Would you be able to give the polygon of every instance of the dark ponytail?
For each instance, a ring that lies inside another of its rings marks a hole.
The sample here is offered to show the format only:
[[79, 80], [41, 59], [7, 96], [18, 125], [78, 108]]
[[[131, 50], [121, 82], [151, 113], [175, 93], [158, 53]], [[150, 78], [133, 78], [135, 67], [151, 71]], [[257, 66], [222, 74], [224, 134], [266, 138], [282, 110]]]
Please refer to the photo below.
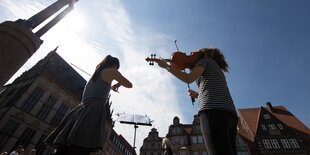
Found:
[[96, 67], [96, 69], [94, 73], [91, 78], [92, 81], [96, 81], [99, 77], [100, 73], [103, 69], [108, 68], [114, 66], [118, 67], [116, 68], [119, 69], [120, 65], [119, 60], [115, 57], [110, 56], [112, 55], [107, 55]]

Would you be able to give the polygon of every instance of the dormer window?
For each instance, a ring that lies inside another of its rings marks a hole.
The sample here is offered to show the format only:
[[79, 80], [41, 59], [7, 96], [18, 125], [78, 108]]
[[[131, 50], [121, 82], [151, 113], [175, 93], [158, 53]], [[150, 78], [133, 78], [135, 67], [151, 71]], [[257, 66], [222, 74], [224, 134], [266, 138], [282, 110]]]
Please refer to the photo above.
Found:
[[266, 130], [266, 126], [265, 125], [261, 125], [262, 129], [265, 130]]
[[279, 129], [283, 130], [283, 128], [282, 124], [278, 124]]
[[269, 124], [268, 126], [270, 130], [276, 130], [276, 126], [273, 124]]
[[269, 114], [265, 114], [263, 115], [264, 119], [270, 119], [271, 118]]

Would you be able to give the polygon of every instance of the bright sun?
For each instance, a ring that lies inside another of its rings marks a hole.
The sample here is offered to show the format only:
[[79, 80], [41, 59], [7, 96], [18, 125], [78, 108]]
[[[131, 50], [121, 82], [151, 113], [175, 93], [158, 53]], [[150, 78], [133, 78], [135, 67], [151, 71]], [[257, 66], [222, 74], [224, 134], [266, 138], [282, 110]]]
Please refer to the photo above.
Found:
[[86, 24], [85, 19], [82, 13], [81, 13], [76, 10], [73, 10], [67, 14], [64, 18], [62, 22], [63, 26], [71, 31], [76, 32], [82, 31], [86, 28]]

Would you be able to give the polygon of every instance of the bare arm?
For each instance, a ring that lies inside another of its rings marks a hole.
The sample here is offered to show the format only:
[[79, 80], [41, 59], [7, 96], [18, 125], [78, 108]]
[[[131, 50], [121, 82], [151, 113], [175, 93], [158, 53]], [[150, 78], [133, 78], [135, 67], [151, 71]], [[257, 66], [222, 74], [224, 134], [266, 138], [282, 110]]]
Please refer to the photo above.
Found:
[[112, 83], [113, 80], [115, 80], [118, 82], [112, 86], [112, 90], [116, 92], [117, 92], [118, 88], [121, 86], [128, 88], [132, 88], [133, 86], [131, 82], [126, 78], [117, 70], [113, 68], [108, 68], [104, 70], [103, 70], [101, 78], [108, 83]]
[[117, 70], [115, 70], [114, 77], [114, 81], [115, 79], [118, 83], [119, 84], [123, 86], [124, 87], [128, 88], [132, 88], [133, 86], [131, 82], [126, 78]]
[[[197, 80], [201, 75], [204, 71], [205, 67], [201, 65], [199, 65], [192, 69], [190, 73], [188, 73], [182, 72], [182, 71], [175, 68], [171, 67], [169, 72], [182, 81], [189, 84], [190, 83], [191, 83]], [[165, 68], [169, 66], [166, 61], [162, 60], [159, 60], [158, 63], [159, 66], [163, 68]]]

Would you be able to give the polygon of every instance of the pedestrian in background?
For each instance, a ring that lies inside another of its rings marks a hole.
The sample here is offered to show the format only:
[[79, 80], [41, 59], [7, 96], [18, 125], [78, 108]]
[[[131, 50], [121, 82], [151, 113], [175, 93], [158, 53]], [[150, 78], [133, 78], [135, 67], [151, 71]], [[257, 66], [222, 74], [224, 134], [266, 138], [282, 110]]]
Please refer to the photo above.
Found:
[[163, 137], [162, 143], [162, 147], [164, 150], [164, 155], [173, 155], [173, 146], [171, 144], [169, 139], [165, 137], [164, 139]]

